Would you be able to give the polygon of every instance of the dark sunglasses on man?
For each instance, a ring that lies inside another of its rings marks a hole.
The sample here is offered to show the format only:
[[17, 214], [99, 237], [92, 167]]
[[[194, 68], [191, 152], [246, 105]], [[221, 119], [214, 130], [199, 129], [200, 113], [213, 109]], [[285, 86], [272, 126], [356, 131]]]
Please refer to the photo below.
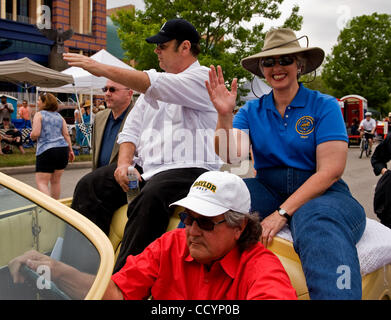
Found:
[[265, 67], [271, 67], [275, 66], [277, 60], [280, 66], [287, 66], [292, 64], [295, 60], [296, 59], [292, 56], [282, 56], [278, 58], [276, 58], [270, 57], [262, 59], [261, 62], [262, 66]]
[[115, 91], [124, 90], [130, 90], [126, 88], [121, 88], [121, 89], [113, 87], [105, 87], [103, 88], [102, 89], [102, 90], [105, 94], [108, 90], [110, 93], [114, 93]]
[[185, 212], [180, 212], [179, 215], [180, 219], [185, 225], [190, 226], [192, 225], [194, 221], [196, 221], [199, 227], [203, 230], [210, 231], [214, 230], [215, 226], [222, 223], [226, 221], [225, 219], [221, 220], [222, 221], [215, 222], [211, 219], [210, 218], [200, 217], [196, 218]]

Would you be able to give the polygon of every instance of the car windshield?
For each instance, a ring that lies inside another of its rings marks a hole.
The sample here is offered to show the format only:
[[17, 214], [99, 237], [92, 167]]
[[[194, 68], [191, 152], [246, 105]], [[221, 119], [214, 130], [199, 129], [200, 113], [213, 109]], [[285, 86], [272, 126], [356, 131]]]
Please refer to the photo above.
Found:
[[[100, 264], [100, 256], [94, 245], [79, 231], [52, 213], [0, 184], [0, 300], [39, 299], [83, 299], [92, 285]], [[61, 281], [65, 272], [68, 278], [66, 282]]]

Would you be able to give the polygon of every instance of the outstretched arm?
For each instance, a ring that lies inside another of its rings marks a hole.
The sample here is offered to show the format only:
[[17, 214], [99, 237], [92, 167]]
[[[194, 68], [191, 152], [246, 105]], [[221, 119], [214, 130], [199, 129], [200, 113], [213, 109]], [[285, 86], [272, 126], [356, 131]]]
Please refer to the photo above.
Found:
[[80, 54], [68, 53], [64, 53], [63, 56], [64, 60], [71, 66], [79, 67], [87, 71], [96, 76], [102, 76], [107, 78], [115, 82], [122, 84], [127, 87], [131, 89], [142, 93], [146, 92], [150, 85], [150, 80], [148, 76], [145, 72], [136, 70], [130, 70], [122, 68], [101, 63], [89, 57]]

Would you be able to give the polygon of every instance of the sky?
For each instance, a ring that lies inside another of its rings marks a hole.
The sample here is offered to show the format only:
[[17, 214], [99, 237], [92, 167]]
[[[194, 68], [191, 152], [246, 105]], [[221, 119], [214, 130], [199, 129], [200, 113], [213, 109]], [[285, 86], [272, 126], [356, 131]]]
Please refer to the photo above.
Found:
[[[337, 44], [337, 39], [340, 32], [346, 25], [346, 22], [354, 17], [366, 14], [369, 15], [375, 12], [391, 14], [391, 0], [284, 0], [280, 8], [282, 14], [280, 18], [276, 20], [270, 20], [264, 19], [265, 31], [272, 27], [277, 27], [282, 25], [286, 18], [290, 15], [292, 7], [296, 4], [300, 7], [299, 14], [303, 16], [303, 22], [301, 30], [295, 33], [299, 37], [306, 34], [309, 38], [309, 46], [316, 46], [321, 48], [328, 54], [330, 54], [334, 45]], [[144, 10], [144, 4], [142, 0], [107, 0], [107, 8], [116, 7], [135, 3], [136, 9]]]

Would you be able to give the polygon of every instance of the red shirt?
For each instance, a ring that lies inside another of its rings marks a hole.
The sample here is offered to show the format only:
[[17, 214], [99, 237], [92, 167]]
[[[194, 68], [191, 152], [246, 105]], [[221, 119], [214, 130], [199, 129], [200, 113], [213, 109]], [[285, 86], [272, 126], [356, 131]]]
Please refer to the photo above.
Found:
[[136, 256], [129, 256], [126, 263], [122, 269], [112, 276], [112, 280], [117, 284], [126, 299], [145, 299], [152, 295], [153, 299], [162, 300], [227, 300], [276, 299], [297, 299], [296, 293], [290, 282], [288, 275], [277, 257], [260, 243], [252, 246], [240, 254], [237, 246], [225, 256], [213, 264], [209, 271], [201, 264], [196, 261], [190, 256], [186, 243], [185, 229], [177, 229], [166, 233], [152, 243], [140, 254]]
[[19, 114], [21, 118], [25, 120], [30, 120], [28, 119], [30, 118], [29, 111], [28, 107], [21, 106], [19, 109]]

